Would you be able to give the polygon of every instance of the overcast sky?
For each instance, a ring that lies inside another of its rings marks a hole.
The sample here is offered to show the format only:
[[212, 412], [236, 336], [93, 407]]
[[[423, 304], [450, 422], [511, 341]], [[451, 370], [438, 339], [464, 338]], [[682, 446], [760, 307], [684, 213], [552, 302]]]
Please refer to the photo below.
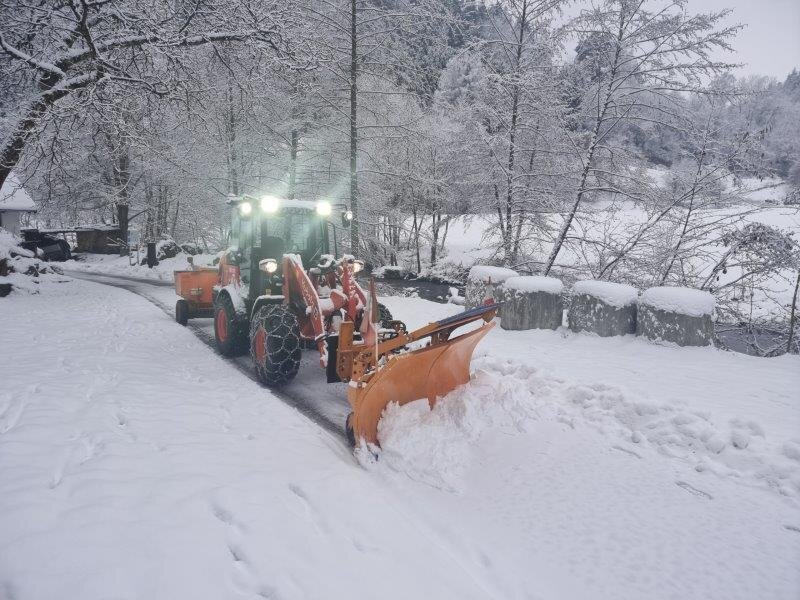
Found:
[[730, 8], [734, 11], [730, 23], [738, 22], [746, 25], [733, 43], [739, 55], [730, 60], [747, 63], [741, 70], [742, 74], [755, 74], [770, 75], [782, 80], [795, 68], [800, 69], [800, 0], [689, 0], [689, 8], [695, 12], [707, 12]]
[[[728, 19], [728, 24], [733, 25], [739, 23], [746, 26], [731, 43], [738, 53], [721, 53], [717, 59], [735, 63], [746, 63], [736, 72], [736, 76], [755, 75], [767, 75], [782, 80], [795, 68], [800, 69], [800, 0], [688, 0], [687, 10], [692, 13], [713, 12], [731, 8], [733, 12]], [[573, 0], [563, 8], [564, 19], [575, 16], [593, 2], [598, 4], [599, 0]], [[575, 47], [567, 43], [567, 54], [572, 56]]]

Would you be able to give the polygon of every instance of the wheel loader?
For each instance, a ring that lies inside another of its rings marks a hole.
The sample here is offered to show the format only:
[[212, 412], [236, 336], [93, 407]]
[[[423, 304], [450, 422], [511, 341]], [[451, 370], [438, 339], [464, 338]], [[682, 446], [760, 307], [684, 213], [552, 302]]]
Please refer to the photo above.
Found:
[[[241, 197], [228, 199], [232, 215], [230, 244], [215, 267], [197, 267], [175, 272], [176, 320], [185, 325], [191, 317], [213, 317], [216, 346], [221, 355], [232, 357], [249, 353], [260, 382], [272, 388], [288, 385], [298, 372], [303, 349], [316, 350], [329, 383], [345, 381], [351, 412], [345, 425], [350, 442], [378, 444], [377, 426], [385, 406], [391, 402], [405, 403], [426, 397], [430, 403], [469, 380], [469, 365], [475, 345], [493, 328], [497, 305], [487, 304], [409, 332], [377, 299], [372, 279], [367, 293], [355, 277], [365, 266], [361, 259], [338, 252], [338, 239], [353, 217], [349, 210], [342, 211], [340, 225], [334, 221], [332, 204], [267, 196], [261, 198]], [[454, 330], [471, 325], [467, 332], [453, 337]]]

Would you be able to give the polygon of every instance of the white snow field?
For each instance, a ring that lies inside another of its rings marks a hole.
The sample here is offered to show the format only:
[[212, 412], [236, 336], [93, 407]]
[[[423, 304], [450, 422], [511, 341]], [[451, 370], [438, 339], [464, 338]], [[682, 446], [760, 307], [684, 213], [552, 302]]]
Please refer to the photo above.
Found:
[[[564, 331], [492, 331], [476, 352], [473, 381], [429, 409], [425, 401], [388, 409], [380, 427], [382, 450], [358, 449], [355, 459], [341, 438], [320, 428], [249, 379], [147, 300], [119, 289], [78, 280], [46, 287], [36, 296], [13, 294], [0, 303], [0, 599], [461, 598], [534, 599], [797, 599], [800, 592], [800, 359], [794, 355], [765, 359], [711, 349], [659, 346], [631, 336], [610, 339]], [[455, 313], [461, 308], [414, 298], [382, 298], [396, 316], [413, 327]]]

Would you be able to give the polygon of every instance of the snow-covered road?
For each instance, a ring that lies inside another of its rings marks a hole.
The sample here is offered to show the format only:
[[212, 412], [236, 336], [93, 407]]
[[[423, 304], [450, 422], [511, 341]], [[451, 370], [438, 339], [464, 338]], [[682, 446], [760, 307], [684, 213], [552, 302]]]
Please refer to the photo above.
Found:
[[[145, 298], [121, 289], [80, 280], [49, 286], [36, 296], [13, 295], [0, 303], [0, 599], [165, 598], [598, 598], [797, 599], [800, 589], [800, 364], [797, 357], [762, 359], [707, 349], [669, 349], [629, 337], [612, 340], [547, 331], [505, 332], [496, 328], [478, 349], [474, 381], [428, 410], [424, 402], [389, 411], [381, 424], [383, 449], [377, 458], [361, 451], [356, 462], [337, 430], [348, 407], [335, 387], [327, 387], [309, 352], [309, 365], [282, 401], [243, 375], [247, 367], [221, 359], [197, 336], [208, 338], [208, 324], [198, 321], [196, 329], [180, 327], [166, 314], [175, 298], [170, 287], [131, 282]], [[384, 298], [393, 313], [413, 327], [460, 309], [413, 298]], [[315, 424], [290, 406], [306, 404]]]

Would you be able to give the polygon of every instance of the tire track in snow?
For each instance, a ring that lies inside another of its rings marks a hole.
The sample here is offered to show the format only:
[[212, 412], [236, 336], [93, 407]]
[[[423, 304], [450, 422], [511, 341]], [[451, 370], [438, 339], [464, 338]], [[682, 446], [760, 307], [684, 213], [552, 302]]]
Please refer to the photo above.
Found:
[[[174, 319], [174, 307], [166, 305], [162, 300], [141, 288], [146, 285], [152, 285], [160, 287], [173, 287], [172, 283], [121, 276], [101, 274], [70, 270], [65, 272], [66, 275], [104, 285], [126, 290], [143, 298], [162, 310], [170, 319]], [[305, 417], [335, 436], [347, 446], [347, 441], [343, 426], [345, 422], [337, 423], [310, 404], [310, 398], [297, 393], [292, 393], [291, 388], [278, 391], [269, 388], [270, 393], [279, 400], [298, 411]], [[232, 366], [252, 381], [261, 386], [256, 375], [245, 356], [231, 359], [224, 359], [225, 363]], [[190, 321], [187, 326], [200, 340], [217, 354], [215, 338], [200, 326]]]

